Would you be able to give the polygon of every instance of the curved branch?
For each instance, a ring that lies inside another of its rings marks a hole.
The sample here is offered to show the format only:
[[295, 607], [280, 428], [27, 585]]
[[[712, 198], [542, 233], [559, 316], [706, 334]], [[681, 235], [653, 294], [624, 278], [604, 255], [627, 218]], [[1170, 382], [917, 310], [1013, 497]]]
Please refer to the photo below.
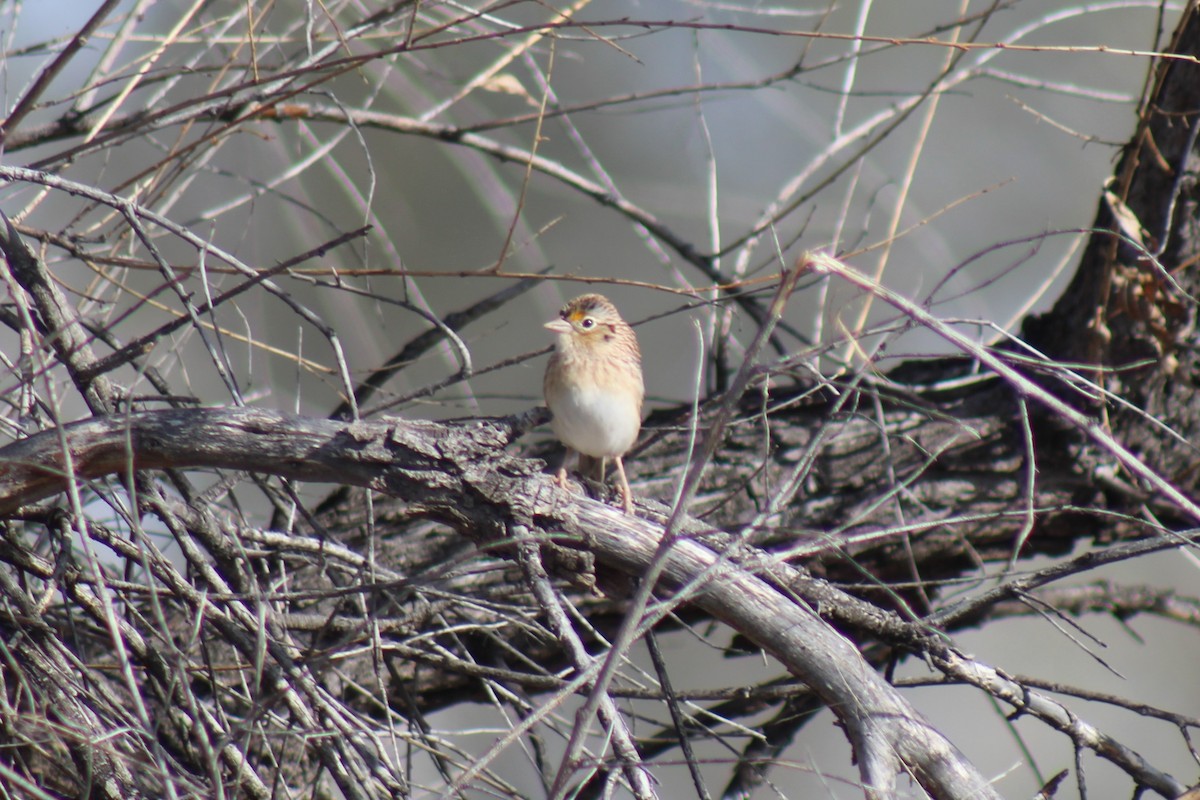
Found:
[[[507, 454], [502, 449], [543, 414], [538, 411], [516, 417], [449, 424], [423, 421], [333, 422], [246, 408], [151, 412], [92, 419], [26, 439], [0, 450], [0, 515], [63, 489], [61, 441], [71, 448], [76, 481], [129, 470], [131, 460], [137, 469], [200, 467], [247, 469], [301, 480], [340, 482], [373, 488], [403, 498], [425, 514], [443, 520], [478, 543], [504, 548], [512, 525], [588, 543], [598, 562], [633, 576], [641, 575], [652, 561], [662, 530], [661, 521], [627, 517], [601, 503], [573, 498], [542, 473], [540, 462]], [[862, 658], [856, 647], [807, 607], [692, 538], [681, 538], [667, 555], [661, 590], [678, 592], [669, 607], [686, 601], [716, 616], [777, 657], [794, 674], [814, 689], [841, 719], [858, 756], [862, 778], [870, 796], [888, 796], [902, 765], [935, 797], [998, 797], [983, 776]], [[696, 534], [705, 528], [687, 519], [681, 531]]]

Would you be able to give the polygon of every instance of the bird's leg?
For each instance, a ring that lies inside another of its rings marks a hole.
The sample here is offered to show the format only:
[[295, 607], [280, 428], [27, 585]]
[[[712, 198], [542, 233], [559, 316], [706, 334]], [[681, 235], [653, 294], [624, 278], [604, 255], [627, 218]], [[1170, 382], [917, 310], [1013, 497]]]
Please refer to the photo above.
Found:
[[622, 503], [625, 514], [633, 516], [633, 508], [631, 492], [624, 468], [622, 458], [618, 455], [614, 460], [619, 479], [620, 489], [622, 497]]
[[561, 489], [568, 489], [567, 478], [567, 465], [573, 452], [570, 448], [566, 448], [558, 471], [556, 475], [556, 482]]

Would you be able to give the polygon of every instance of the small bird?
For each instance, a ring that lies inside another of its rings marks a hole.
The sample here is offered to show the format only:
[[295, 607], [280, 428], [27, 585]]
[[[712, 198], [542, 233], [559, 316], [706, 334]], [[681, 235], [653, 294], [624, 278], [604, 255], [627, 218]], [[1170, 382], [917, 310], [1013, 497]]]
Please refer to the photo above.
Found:
[[599, 477], [603, 482], [606, 459], [612, 459], [616, 466], [625, 514], [632, 514], [632, 498], [622, 459], [636, 441], [640, 428], [644, 389], [640, 352], [636, 335], [609, 300], [598, 294], [584, 294], [568, 302], [560, 311], [559, 318], [546, 323], [544, 327], [556, 334], [556, 348], [549, 361], [544, 378], [544, 397], [553, 415], [552, 428], [556, 436], [567, 448], [567, 454], [557, 475], [557, 484], [566, 489], [566, 464], [571, 451], [600, 460]]

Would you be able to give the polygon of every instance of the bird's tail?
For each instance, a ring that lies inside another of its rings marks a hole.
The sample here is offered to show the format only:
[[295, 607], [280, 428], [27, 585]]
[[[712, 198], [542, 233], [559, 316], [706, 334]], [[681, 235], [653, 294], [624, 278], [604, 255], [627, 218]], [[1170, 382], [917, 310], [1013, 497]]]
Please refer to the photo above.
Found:
[[590, 480], [604, 483], [605, 473], [606, 459], [599, 457], [594, 457], [580, 454], [579, 457], [578, 469], [579, 473]]

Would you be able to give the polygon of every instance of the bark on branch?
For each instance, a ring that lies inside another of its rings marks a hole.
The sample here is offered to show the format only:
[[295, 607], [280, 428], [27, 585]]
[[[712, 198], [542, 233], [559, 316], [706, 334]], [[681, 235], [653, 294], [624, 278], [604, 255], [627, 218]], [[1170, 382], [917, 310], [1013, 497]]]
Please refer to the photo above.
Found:
[[[635, 578], [647, 570], [662, 532], [661, 508], [650, 519], [630, 518], [601, 503], [572, 496], [557, 487], [539, 462], [509, 454], [504, 449], [540, 412], [518, 418], [450, 424], [400, 420], [348, 423], [294, 417], [269, 411], [244, 408], [151, 412], [88, 420], [35, 436], [0, 450], [0, 513], [6, 514], [64, 488], [63, 447], [69, 448], [77, 482], [162, 467], [247, 469], [299, 480], [349, 483], [392, 494], [486, 547], [511, 551], [510, 532], [517, 527], [547, 539], [586, 542], [599, 563]], [[917, 776], [934, 797], [996, 796], [982, 775], [861, 657], [856, 648], [808, 607], [695, 540], [683, 538], [669, 554], [661, 589], [725, 622], [777, 658], [839, 714], [858, 755], [865, 785], [873, 796], [889, 797], [902, 766]], [[700, 533], [710, 529], [691, 519], [682, 530]]]

